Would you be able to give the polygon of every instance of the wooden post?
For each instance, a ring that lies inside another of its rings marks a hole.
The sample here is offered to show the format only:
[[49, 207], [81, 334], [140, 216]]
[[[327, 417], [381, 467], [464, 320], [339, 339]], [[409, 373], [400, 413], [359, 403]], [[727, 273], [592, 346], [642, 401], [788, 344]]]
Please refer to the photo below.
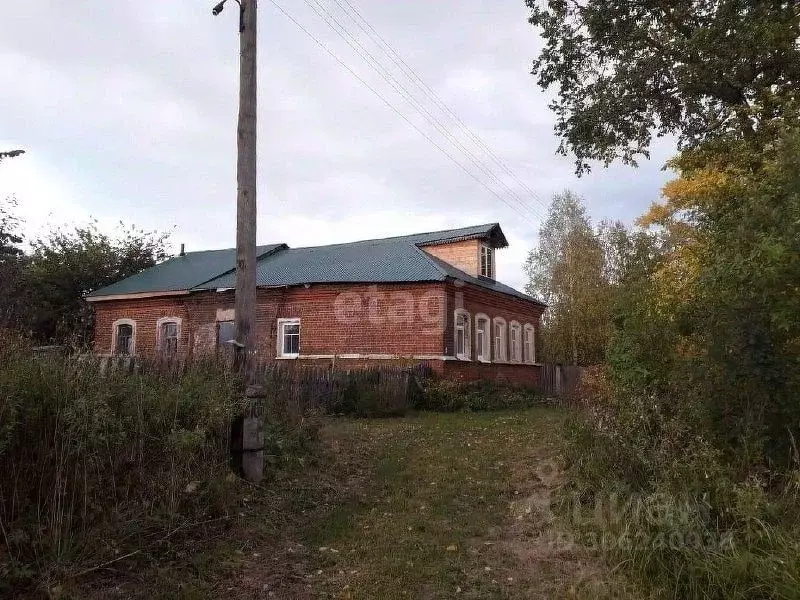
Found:
[[236, 257], [235, 319], [236, 341], [236, 367], [243, 370], [247, 384], [251, 379], [255, 348], [253, 329], [255, 318], [256, 292], [256, 238], [257, 200], [256, 196], [257, 156], [257, 0], [241, 0], [240, 43], [240, 89], [237, 140], [237, 234]]
[[[240, 34], [240, 81], [237, 135], [237, 219], [236, 242], [235, 329], [236, 337], [234, 367], [241, 372], [245, 385], [246, 411], [231, 423], [231, 464], [239, 474], [251, 481], [260, 481], [263, 476], [263, 409], [264, 396], [263, 389], [252, 384], [255, 377], [255, 337], [253, 331], [256, 303], [257, 145], [257, 0], [238, 0], [240, 10], [239, 30]], [[227, 0], [221, 0], [212, 11], [215, 16], [221, 13]]]

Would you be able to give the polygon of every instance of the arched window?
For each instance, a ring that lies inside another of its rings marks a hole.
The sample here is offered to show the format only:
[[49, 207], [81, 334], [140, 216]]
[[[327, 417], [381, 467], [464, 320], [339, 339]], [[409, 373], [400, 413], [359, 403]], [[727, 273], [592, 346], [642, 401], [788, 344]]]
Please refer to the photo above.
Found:
[[117, 355], [129, 356], [134, 355], [136, 342], [136, 321], [129, 319], [119, 319], [112, 324], [112, 352]]
[[483, 362], [491, 362], [491, 340], [492, 336], [491, 327], [491, 321], [489, 317], [482, 313], [478, 313], [475, 318], [476, 334], [475, 342], [477, 360]]
[[513, 363], [518, 363], [522, 362], [522, 329], [520, 323], [512, 321], [509, 328], [510, 334], [510, 361]]
[[494, 349], [494, 362], [506, 362], [508, 349], [506, 333], [507, 328], [505, 319], [500, 317], [496, 317], [493, 324], [494, 332], [493, 331]]
[[528, 323], [524, 325], [523, 338], [523, 361], [528, 364], [533, 364], [536, 362], [535, 351], [535, 331], [534, 326]]
[[173, 355], [177, 354], [180, 335], [181, 323], [181, 319], [174, 317], [165, 317], [157, 320], [157, 346], [159, 352], [168, 355]]
[[454, 346], [456, 358], [463, 360], [470, 360], [471, 341], [470, 324], [470, 313], [463, 309], [456, 309], [454, 313]]

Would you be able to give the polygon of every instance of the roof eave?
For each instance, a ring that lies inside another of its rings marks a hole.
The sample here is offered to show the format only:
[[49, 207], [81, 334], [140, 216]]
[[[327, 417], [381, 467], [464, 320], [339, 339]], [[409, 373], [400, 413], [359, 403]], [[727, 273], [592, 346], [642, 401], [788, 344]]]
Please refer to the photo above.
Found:
[[189, 290], [170, 290], [168, 291], [136, 292], [134, 293], [118, 294], [114, 294], [98, 296], [86, 296], [86, 301], [91, 303], [118, 300], [144, 299], [149, 298], [169, 296], [179, 296], [188, 295], [192, 292]]
[[548, 306], [536, 298], [518, 291], [515, 295], [502, 290], [480, 285], [473, 282], [458, 278], [459, 277], [448, 276], [447, 281], [450, 282], [460, 282], [463, 284], [474, 286], [479, 289], [494, 293], [502, 294], [509, 297], [529, 302], [543, 308], [548, 308]]
[[445, 238], [416, 244], [419, 247], [423, 247], [443, 245], [477, 239], [489, 239], [494, 248], [507, 248], [509, 244], [498, 222], [494, 224], [486, 231], [464, 235]]

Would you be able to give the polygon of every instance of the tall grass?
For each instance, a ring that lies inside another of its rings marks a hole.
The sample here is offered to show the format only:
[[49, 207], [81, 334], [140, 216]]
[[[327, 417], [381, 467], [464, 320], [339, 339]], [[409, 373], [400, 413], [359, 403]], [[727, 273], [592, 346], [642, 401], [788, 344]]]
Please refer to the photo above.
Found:
[[226, 517], [233, 483], [227, 481], [229, 420], [240, 409], [234, 377], [207, 365], [194, 365], [175, 377], [100, 371], [98, 364], [57, 359], [34, 360], [25, 342], [7, 335], [0, 339], [0, 589], [32, 583], [46, 585], [49, 580], [76, 574], [140, 548], [191, 524]]
[[582, 400], [568, 424], [566, 454], [570, 484], [563, 499], [574, 524], [587, 541], [657, 598], [750, 599], [800, 599], [800, 471], [752, 470], [743, 476], [712, 441], [698, 416], [688, 420], [685, 414], [667, 410], [670, 405], [654, 396], [636, 396], [597, 382], [589, 389], [582, 389]]

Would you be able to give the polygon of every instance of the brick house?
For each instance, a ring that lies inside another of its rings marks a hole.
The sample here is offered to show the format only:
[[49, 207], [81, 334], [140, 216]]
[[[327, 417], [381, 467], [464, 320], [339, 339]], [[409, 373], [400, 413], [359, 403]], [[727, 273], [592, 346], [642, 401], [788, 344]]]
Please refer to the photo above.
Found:
[[[258, 355], [265, 360], [301, 360], [308, 363], [352, 366], [425, 361], [444, 375], [467, 380], [488, 379], [534, 384], [539, 381], [535, 336], [545, 304], [495, 280], [495, 251], [509, 244], [497, 223], [466, 228], [326, 246], [292, 249], [282, 243], [257, 248], [257, 310], [255, 332]], [[97, 353], [149, 356], [162, 352], [186, 356], [201, 356], [223, 351], [234, 336], [235, 251], [231, 249], [182, 254], [150, 269], [88, 295], [96, 314], [94, 347]]]

